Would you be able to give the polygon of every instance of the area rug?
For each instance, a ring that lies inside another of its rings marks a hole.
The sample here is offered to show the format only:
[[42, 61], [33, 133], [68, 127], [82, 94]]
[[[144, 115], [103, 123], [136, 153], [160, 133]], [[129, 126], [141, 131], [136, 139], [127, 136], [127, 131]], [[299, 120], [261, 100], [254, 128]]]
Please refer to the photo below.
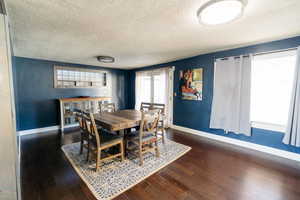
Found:
[[148, 153], [144, 155], [144, 165], [139, 167], [139, 159], [135, 157], [131, 156], [121, 163], [118, 159], [103, 163], [99, 172], [95, 173], [95, 164], [90, 164], [86, 162], [86, 154], [79, 155], [80, 143], [75, 143], [62, 146], [63, 151], [75, 170], [98, 200], [103, 200], [112, 199], [145, 179], [182, 156], [192, 148], [169, 140], [167, 140], [165, 144], [159, 144], [160, 150], [160, 156], [158, 159], [153, 153]]

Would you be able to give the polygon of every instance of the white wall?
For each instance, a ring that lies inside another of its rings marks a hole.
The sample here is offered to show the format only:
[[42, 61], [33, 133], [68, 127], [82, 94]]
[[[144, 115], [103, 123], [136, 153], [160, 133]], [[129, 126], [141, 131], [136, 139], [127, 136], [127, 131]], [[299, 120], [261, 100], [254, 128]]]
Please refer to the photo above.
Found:
[[17, 137], [14, 118], [15, 114], [14, 108], [12, 79], [11, 60], [10, 44], [7, 20], [6, 16], [0, 14], [0, 200], [13, 200], [20, 199], [18, 197], [19, 177], [18, 173], [19, 169], [17, 146]]

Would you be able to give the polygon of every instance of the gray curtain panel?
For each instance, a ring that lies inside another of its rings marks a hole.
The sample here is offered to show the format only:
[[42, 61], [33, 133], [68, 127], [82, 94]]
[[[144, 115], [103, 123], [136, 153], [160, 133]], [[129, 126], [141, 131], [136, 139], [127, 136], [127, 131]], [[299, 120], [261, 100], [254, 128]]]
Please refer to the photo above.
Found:
[[245, 57], [241, 56], [238, 58], [231, 57], [225, 60], [223, 59], [217, 59], [215, 63], [214, 82], [213, 101], [212, 106], [212, 110], [210, 122], [210, 128], [218, 129], [222, 129], [227, 132], [233, 132], [237, 134], [244, 134], [248, 136], [252, 135], [251, 134], [250, 113], [250, 102], [251, 80], [251, 64], [252, 56]]
[[293, 86], [291, 101], [290, 105], [288, 122], [286, 131], [285, 135], [283, 139], [283, 143], [286, 144], [295, 146], [300, 147], [300, 47], [298, 47], [297, 52], [297, 58], [295, 72], [295, 76]]

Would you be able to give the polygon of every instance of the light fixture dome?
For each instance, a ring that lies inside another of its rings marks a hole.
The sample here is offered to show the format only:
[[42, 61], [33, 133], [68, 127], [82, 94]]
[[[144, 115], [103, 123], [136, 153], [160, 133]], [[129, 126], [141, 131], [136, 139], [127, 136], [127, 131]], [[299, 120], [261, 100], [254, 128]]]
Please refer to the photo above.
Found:
[[200, 23], [202, 23], [208, 25], [213, 25], [224, 24], [232, 21], [242, 16], [245, 7], [247, 3], [247, 0], [211, 0], [205, 4], [198, 10], [197, 15], [199, 19]]
[[100, 62], [107, 63], [113, 63], [115, 60], [115, 58], [110, 56], [97, 56], [97, 60]]

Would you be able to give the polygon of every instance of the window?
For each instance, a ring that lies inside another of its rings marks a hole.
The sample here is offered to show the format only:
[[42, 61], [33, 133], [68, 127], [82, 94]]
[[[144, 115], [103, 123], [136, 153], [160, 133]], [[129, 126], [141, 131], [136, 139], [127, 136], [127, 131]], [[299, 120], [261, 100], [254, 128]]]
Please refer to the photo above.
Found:
[[169, 94], [167, 88], [168, 83], [167, 85], [168, 78], [166, 73], [154, 73], [153, 76], [153, 89], [154, 87], [153, 96], [153, 102], [158, 103], [165, 104], [167, 97]]
[[141, 81], [140, 83], [142, 87], [142, 89], [140, 91], [140, 96], [139, 94], [141, 102], [151, 102], [151, 90], [152, 86], [151, 79], [151, 75], [146, 73], [144, 74], [142, 74], [140, 81]]
[[106, 88], [107, 86], [107, 72], [103, 71], [95, 70], [90, 70], [74, 68], [67, 67], [55, 66], [54, 69], [54, 87], [57, 88]]
[[138, 87], [138, 89], [136, 97], [137, 109], [139, 109], [140, 105], [141, 102], [158, 103], [166, 104], [167, 96], [169, 95], [168, 92], [168, 75], [169, 74], [164, 71], [160, 71], [157, 70], [153, 71], [149, 71], [137, 72], [137, 83], [142, 87]]
[[290, 101], [296, 61], [296, 51], [286, 51], [284, 52], [267, 54], [254, 56], [252, 68], [251, 99], [251, 119], [254, 127], [274, 130], [283, 132], [287, 124]]
[[135, 108], [139, 110], [142, 102], [155, 103], [165, 104], [166, 124], [167, 125], [172, 123], [173, 103], [173, 82], [174, 68], [169, 67], [148, 71], [136, 71], [135, 90]]

